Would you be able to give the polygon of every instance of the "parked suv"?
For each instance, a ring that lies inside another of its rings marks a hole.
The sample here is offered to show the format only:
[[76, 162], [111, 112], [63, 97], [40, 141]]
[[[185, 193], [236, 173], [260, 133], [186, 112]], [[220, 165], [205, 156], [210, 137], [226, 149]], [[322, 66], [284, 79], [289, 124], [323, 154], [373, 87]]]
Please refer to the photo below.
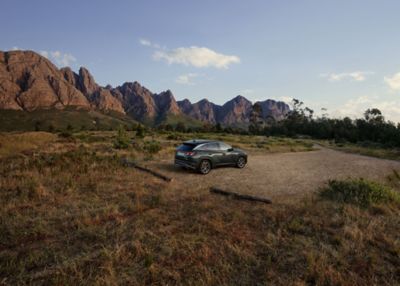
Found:
[[243, 150], [233, 148], [229, 145], [223, 142], [210, 140], [190, 140], [185, 142], [176, 149], [175, 158], [175, 165], [186, 168], [196, 170], [203, 174], [208, 174], [212, 168], [219, 166], [229, 165], [241, 168], [245, 167], [247, 160], [247, 155]]

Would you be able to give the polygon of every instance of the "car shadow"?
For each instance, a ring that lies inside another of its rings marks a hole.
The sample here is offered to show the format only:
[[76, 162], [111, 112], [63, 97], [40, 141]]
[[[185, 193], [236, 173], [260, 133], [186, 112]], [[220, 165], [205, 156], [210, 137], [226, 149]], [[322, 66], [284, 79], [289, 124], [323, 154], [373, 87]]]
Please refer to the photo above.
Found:
[[[158, 162], [153, 165], [153, 166], [161, 171], [166, 171], [164, 172], [179, 174], [199, 174], [196, 170], [190, 169], [189, 168], [185, 169], [186, 168], [176, 166], [172, 163], [164, 162]], [[229, 168], [236, 169], [234, 166], [226, 165], [224, 166], [219, 166], [215, 168], [213, 168], [214, 171], [220, 169], [225, 169]]]
[[166, 171], [166, 172], [179, 174], [190, 173], [195, 173], [195, 171], [194, 170], [186, 169], [176, 166], [172, 163], [162, 162], [161, 162], [154, 164], [155, 165], [153, 166], [162, 171]]

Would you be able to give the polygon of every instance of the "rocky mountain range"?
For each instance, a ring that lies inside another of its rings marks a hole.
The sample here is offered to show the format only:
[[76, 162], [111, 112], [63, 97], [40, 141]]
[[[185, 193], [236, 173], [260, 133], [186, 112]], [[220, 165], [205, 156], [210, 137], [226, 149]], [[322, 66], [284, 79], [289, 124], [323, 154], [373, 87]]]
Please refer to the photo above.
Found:
[[[57, 109], [62, 110], [70, 106], [78, 109], [97, 110], [105, 112], [111, 111], [125, 114], [138, 121], [158, 123], [168, 115], [183, 116], [188, 116], [199, 121], [215, 124], [220, 123], [224, 125], [249, 124], [252, 103], [244, 97], [239, 95], [222, 105], [217, 105], [205, 99], [192, 104], [188, 99], [176, 101], [173, 93], [169, 90], [159, 93], [154, 93], [142, 86], [137, 82], [126, 82], [120, 86], [116, 87], [98, 85], [93, 77], [87, 69], [82, 66], [77, 74], [68, 67], [59, 69], [48, 59], [32, 51], [12, 51], [0, 52], [0, 109], [22, 110], [27, 112], [40, 109]], [[271, 100], [259, 102], [262, 108], [262, 116], [282, 120], [289, 110], [289, 106], [283, 102]]]

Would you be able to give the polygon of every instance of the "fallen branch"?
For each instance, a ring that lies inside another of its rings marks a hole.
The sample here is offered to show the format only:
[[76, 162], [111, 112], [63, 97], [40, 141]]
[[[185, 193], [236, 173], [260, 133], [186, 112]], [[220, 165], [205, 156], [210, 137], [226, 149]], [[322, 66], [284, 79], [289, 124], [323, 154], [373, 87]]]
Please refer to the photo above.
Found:
[[210, 190], [211, 193], [213, 193], [231, 197], [235, 199], [242, 200], [254, 201], [261, 202], [268, 204], [271, 204], [272, 202], [270, 199], [257, 197], [256, 196], [246, 195], [241, 194], [233, 192], [223, 190], [215, 187], [211, 187]]
[[140, 166], [133, 162], [131, 162], [126, 159], [124, 159], [123, 162], [124, 165], [130, 167], [132, 167], [145, 172], [152, 174], [152, 175], [161, 179], [165, 181], [170, 182], [172, 181], [172, 178], [166, 176], [160, 173], [142, 166]]

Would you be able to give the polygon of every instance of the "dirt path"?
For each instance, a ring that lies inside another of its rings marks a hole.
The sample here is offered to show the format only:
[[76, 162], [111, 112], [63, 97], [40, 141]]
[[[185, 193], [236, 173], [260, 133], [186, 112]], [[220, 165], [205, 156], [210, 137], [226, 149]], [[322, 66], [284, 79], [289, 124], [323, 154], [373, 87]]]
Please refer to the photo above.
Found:
[[206, 176], [174, 167], [172, 159], [154, 162], [148, 165], [163, 173], [174, 178], [174, 183], [183, 185], [192, 191], [208, 191], [209, 186], [214, 186], [243, 193], [268, 197], [278, 201], [299, 197], [305, 193], [314, 191], [330, 179], [354, 177], [360, 177], [383, 181], [394, 169], [400, 171], [400, 162], [375, 158], [321, 148], [318, 150], [309, 152], [283, 153], [260, 155], [250, 155], [248, 165], [243, 169], [227, 167], [214, 169]]

